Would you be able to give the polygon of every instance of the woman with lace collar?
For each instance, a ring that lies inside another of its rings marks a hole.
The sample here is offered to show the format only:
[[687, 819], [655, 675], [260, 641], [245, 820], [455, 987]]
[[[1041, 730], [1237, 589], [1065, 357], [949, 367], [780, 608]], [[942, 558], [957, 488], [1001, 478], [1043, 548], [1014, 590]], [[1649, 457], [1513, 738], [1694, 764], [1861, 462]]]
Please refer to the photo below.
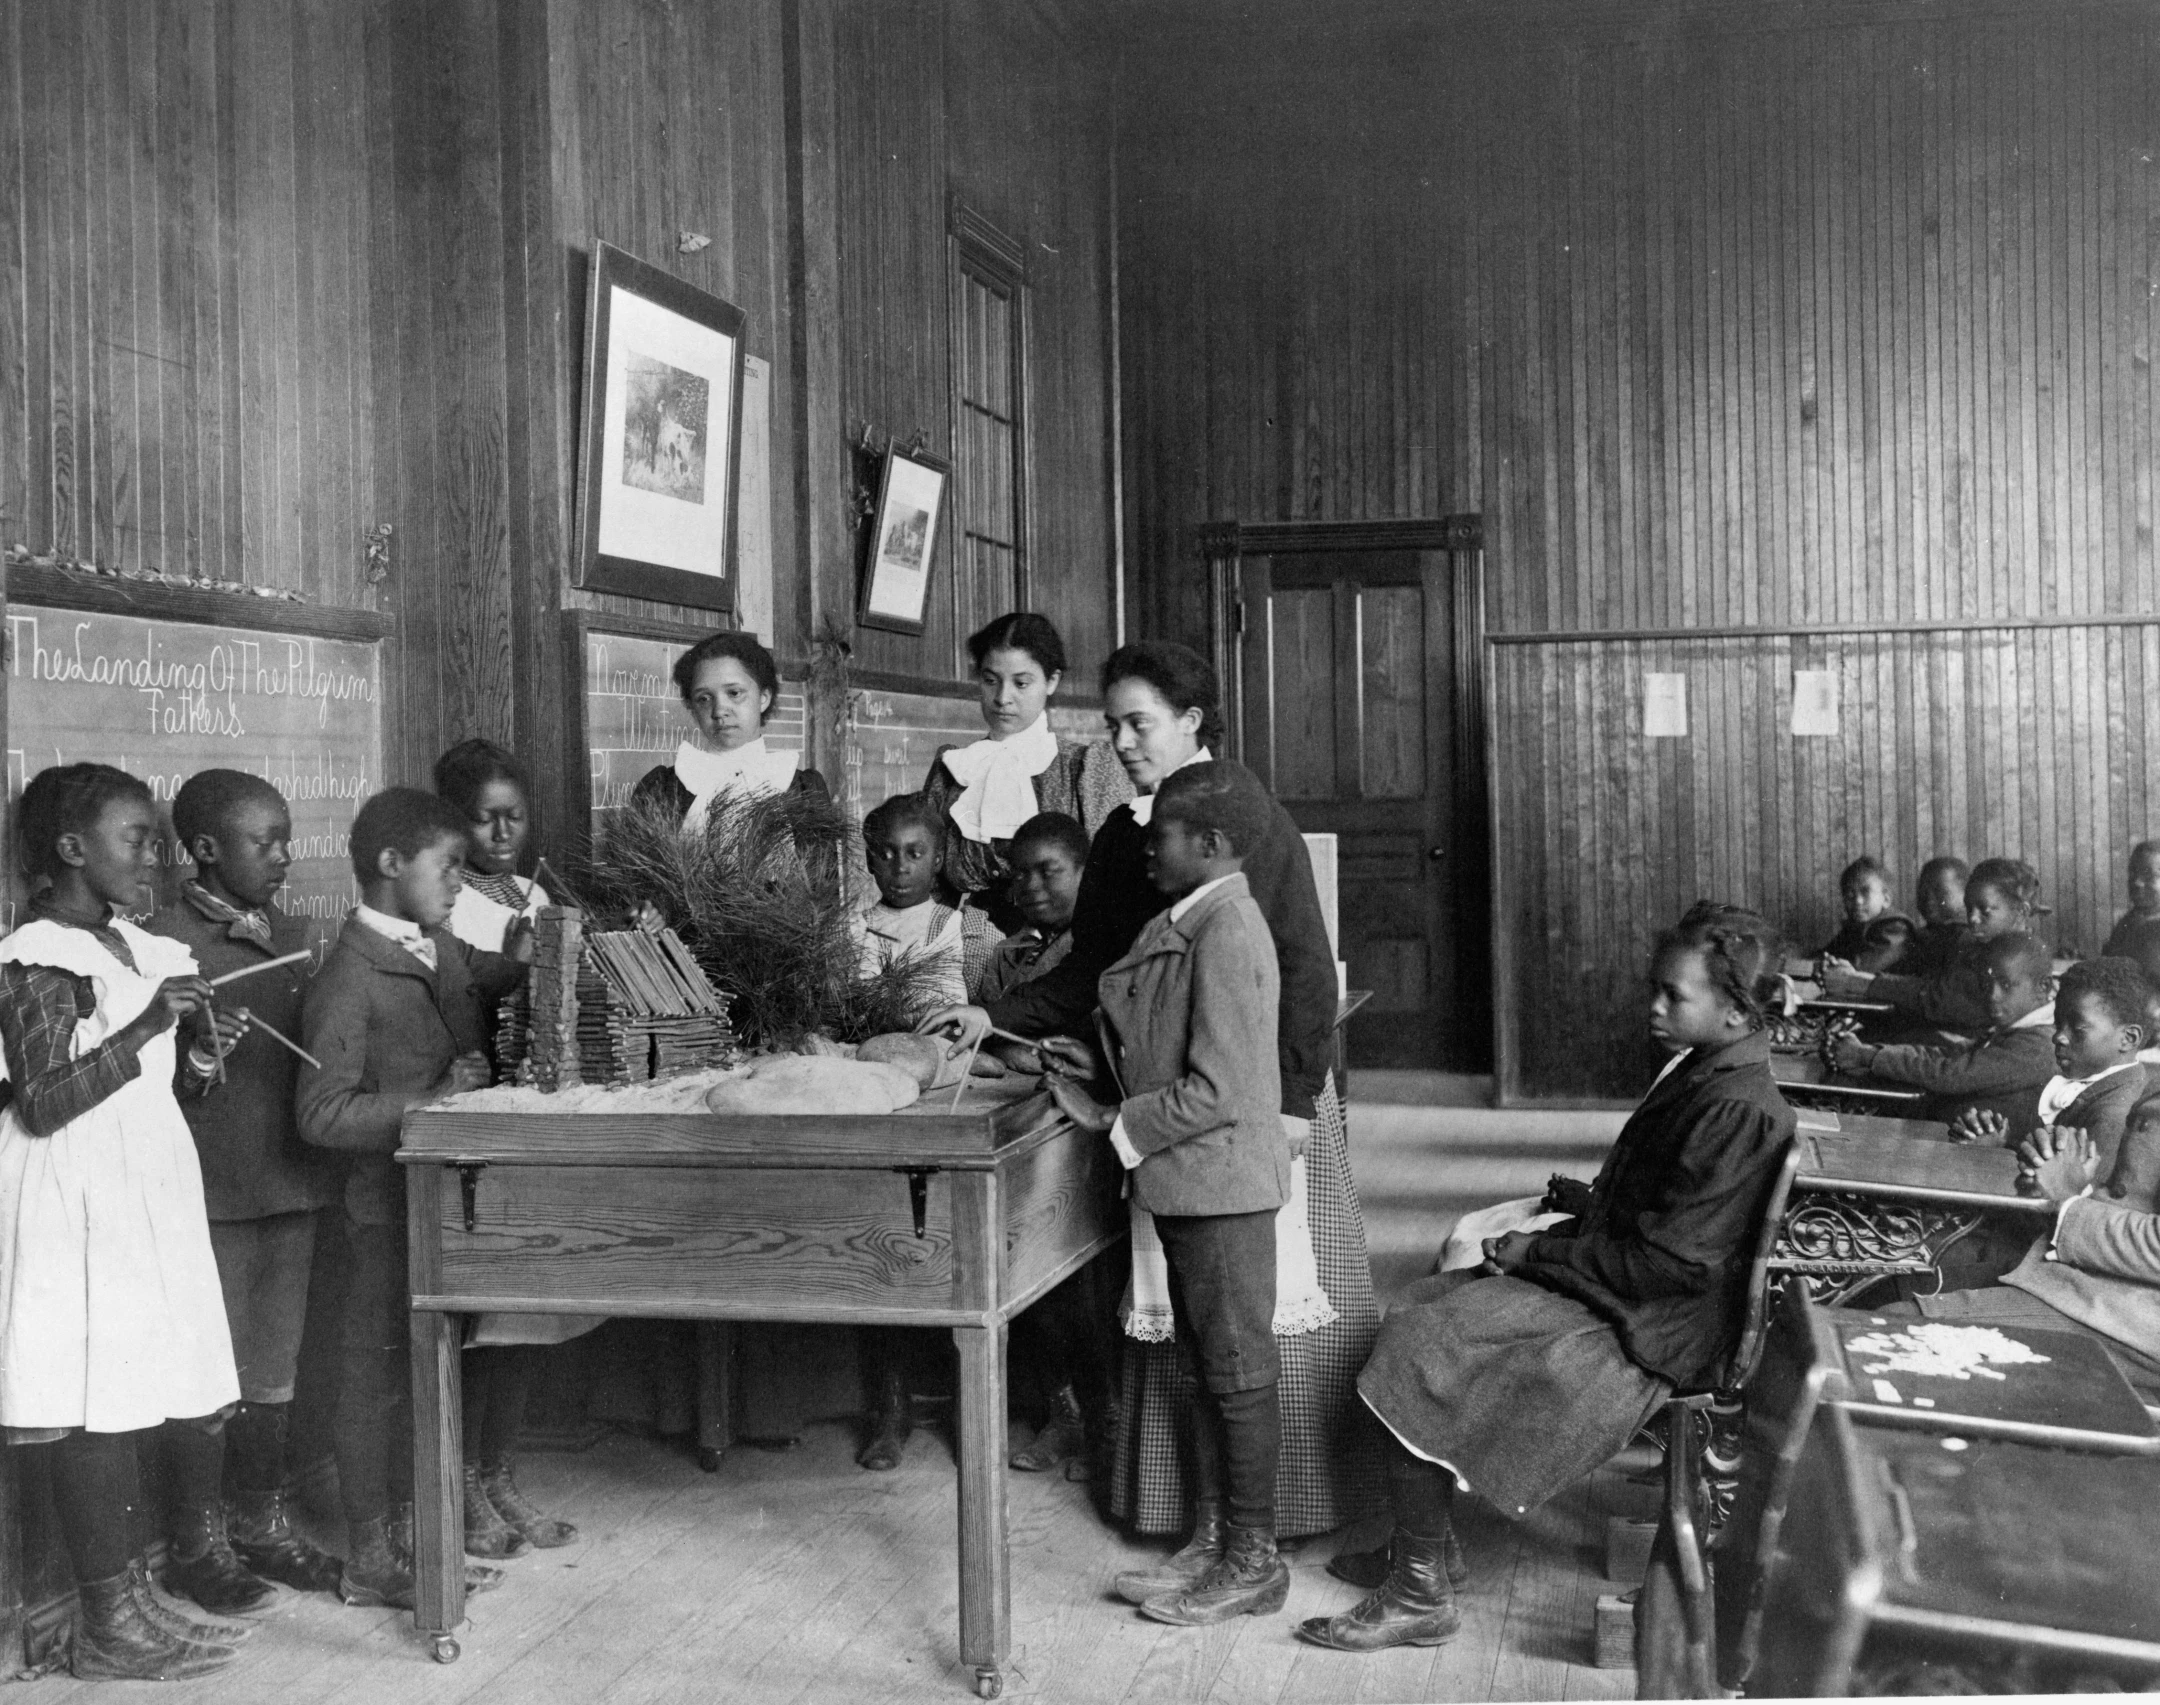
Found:
[[1011, 839], [1023, 822], [1045, 811], [1076, 817], [1090, 838], [1134, 789], [1107, 742], [1062, 738], [1052, 731], [1047, 710], [1067, 666], [1065, 647], [1056, 625], [1039, 613], [1013, 612], [998, 617], [967, 640], [987, 736], [970, 744], [943, 746], [933, 760], [921, 791], [948, 820], [942, 882], [947, 899], [959, 904], [972, 897], [1007, 934], [1022, 926], [1006, 897]]
[[800, 753], [768, 749], [764, 729], [779, 695], [779, 675], [772, 654], [749, 633], [720, 632], [703, 639], [677, 659], [672, 672], [680, 696], [696, 727], [697, 738], [682, 740], [672, 761], [649, 771], [632, 790], [632, 805], [659, 805], [678, 815], [685, 826], [701, 824], [713, 801], [723, 793], [761, 797], [794, 790], [829, 799], [828, 785], [816, 769], [799, 767]]

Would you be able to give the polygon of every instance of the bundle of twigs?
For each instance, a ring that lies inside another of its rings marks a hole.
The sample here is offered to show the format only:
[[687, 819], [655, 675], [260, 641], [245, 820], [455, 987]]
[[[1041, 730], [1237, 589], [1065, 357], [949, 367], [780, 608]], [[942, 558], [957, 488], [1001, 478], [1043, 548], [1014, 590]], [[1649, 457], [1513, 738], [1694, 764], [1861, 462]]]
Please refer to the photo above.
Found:
[[763, 798], [721, 794], [700, 826], [685, 828], [666, 806], [632, 803], [614, 815], [580, 884], [593, 904], [633, 915], [648, 901], [666, 915], [715, 985], [730, 997], [734, 1031], [750, 1047], [792, 1048], [814, 1034], [849, 1042], [908, 1027], [931, 999], [932, 971], [905, 959], [871, 973], [862, 970], [842, 868], [852, 857], [853, 825], [838, 805], [792, 790]]

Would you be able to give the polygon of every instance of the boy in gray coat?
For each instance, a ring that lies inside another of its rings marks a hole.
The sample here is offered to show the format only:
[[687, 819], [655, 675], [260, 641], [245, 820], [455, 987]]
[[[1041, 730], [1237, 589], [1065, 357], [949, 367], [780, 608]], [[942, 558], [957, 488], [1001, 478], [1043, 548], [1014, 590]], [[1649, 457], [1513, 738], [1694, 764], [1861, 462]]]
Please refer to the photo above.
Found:
[[1157, 793], [1147, 853], [1151, 880], [1175, 901], [1099, 979], [1097, 991], [1121, 1102], [1105, 1107], [1069, 1080], [1052, 1078], [1051, 1093], [1076, 1123], [1107, 1132], [1132, 1177], [1133, 1198], [1153, 1215], [1166, 1258], [1180, 1358], [1200, 1376], [1190, 1438], [1199, 1530], [1228, 1514], [1225, 1541], [1200, 1570], [1170, 1566], [1119, 1578], [1119, 1590], [1154, 1620], [1189, 1626], [1282, 1608], [1290, 1576], [1275, 1547], [1274, 1494], [1280, 1448], [1279, 1362], [1272, 1329], [1276, 1287], [1276, 1215], [1291, 1191], [1292, 1158], [1281, 1120], [1278, 1034], [1279, 976], [1272, 938], [1240, 867], [1270, 821], [1270, 800], [1250, 773], [1234, 765], [1195, 764], [1171, 774]]

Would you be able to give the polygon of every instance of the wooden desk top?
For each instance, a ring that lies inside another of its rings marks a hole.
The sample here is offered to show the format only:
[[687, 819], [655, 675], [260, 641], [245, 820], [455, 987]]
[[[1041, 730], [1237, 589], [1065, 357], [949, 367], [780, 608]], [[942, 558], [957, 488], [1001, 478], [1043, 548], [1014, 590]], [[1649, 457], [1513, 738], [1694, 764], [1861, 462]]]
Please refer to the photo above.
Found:
[[2098, 1458], [2075, 1452], [1983, 1438], [1964, 1439], [1888, 1428], [1854, 1426], [1842, 1409], [1827, 1413], [1865, 1553], [1877, 1563], [1880, 1599], [1925, 1626], [1936, 1617], [1961, 1630], [1984, 1624], [2034, 1634], [2035, 1643], [2151, 1662], [2160, 1656], [2160, 1534], [2149, 1514], [2160, 1500], [2160, 1461], [2149, 1457]]
[[1804, 1090], [1808, 1095], [1839, 1099], [1869, 1100], [1895, 1104], [1917, 1104], [1926, 1098], [1921, 1091], [1854, 1081], [1838, 1077], [1815, 1055], [1773, 1054], [1770, 1061], [1773, 1078], [1784, 1088]]
[[495, 1110], [461, 1107], [456, 1101], [407, 1113], [397, 1159], [404, 1164], [703, 1166], [754, 1169], [821, 1168], [992, 1170], [1034, 1149], [1068, 1123], [1036, 1078], [971, 1079], [956, 1112], [951, 1089], [932, 1091], [908, 1108], [886, 1115], [720, 1115], [707, 1112]]
[[1847, 1135], [1872, 1138], [1890, 1138], [1947, 1143], [1951, 1140], [1949, 1127], [1941, 1122], [1857, 1112], [1847, 1109], [1796, 1108], [1799, 1129], [1842, 1133]]
[[2007, 1149], [1841, 1129], [1835, 1132], [1803, 1127], [1795, 1133], [1801, 1156], [1796, 1185], [1801, 1190], [1834, 1191], [2013, 1212], [2043, 1218], [2054, 1214], [2053, 1203], [2016, 1193], [2017, 1157]]
[[1892, 1335], [1930, 1324], [1924, 1320], [1882, 1317], [1863, 1309], [1824, 1309], [1802, 1300], [1815, 1357], [1831, 1374], [1824, 1394], [1867, 1422], [2074, 1449], [2145, 1454], [2160, 1451], [2160, 1428], [2098, 1339], [2073, 1331], [2000, 1324], [1992, 1329], [2045, 1360], [1992, 1364], [1965, 1377], [1895, 1364], [1897, 1358], [1883, 1352]]

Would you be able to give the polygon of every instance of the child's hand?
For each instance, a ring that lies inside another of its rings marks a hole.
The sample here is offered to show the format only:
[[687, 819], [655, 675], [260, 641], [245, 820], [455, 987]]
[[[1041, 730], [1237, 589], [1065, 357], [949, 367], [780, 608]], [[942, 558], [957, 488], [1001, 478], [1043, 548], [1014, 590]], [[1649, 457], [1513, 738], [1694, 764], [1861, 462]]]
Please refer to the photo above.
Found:
[[506, 929], [500, 951], [504, 957], [517, 964], [529, 965], [533, 958], [535, 931], [529, 914], [520, 914]]
[[983, 1007], [968, 1005], [957, 1005], [943, 1008], [928, 1015], [914, 1027], [917, 1034], [945, 1036], [949, 1038], [948, 1057], [955, 1058], [977, 1047], [991, 1028], [990, 1015]]
[[214, 999], [214, 991], [205, 979], [197, 975], [167, 978], [160, 985], [146, 1008], [122, 1032], [138, 1048], [171, 1028], [181, 1020], [208, 1007]]
[[1826, 956], [1820, 961], [1819, 974], [1826, 996], [1833, 998], [1856, 998], [1865, 994], [1873, 980], [1870, 975], [1860, 972], [1849, 962], [1833, 956]]
[[439, 1099], [487, 1087], [492, 1075], [486, 1056], [477, 1050], [457, 1057], [435, 1089], [434, 1098]]
[[1998, 1111], [1976, 1107], [1968, 1107], [1960, 1111], [1950, 1123], [1950, 1138], [1955, 1143], [1975, 1143], [1998, 1147], [2008, 1146], [2009, 1124], [2007, 1116]]
[[2035, 1130], [2019, 1147], [2020, 1167], [2018, 1183], [2019, 1193], [2059, 1203], [2085, 1193], [2097, 1175], [2099, 1159], [2088, 1134], [2079, 1128], [2060, 1126]]
[[1072, 1080], [1052, 1074], [1044, 1081], [1056, 1105], [1081, 1129], [1105, 1133], [1115, 1125], [1117, 1110], [1097, 1102]]
[[1556, 1174], [1550, 1178], [1547, 1191], [1540, 1205], [1540, 1211], [1570, 1215], [1579, 1218], [1587, 1214], [1591, 1201], [1591, 1190], [1588, 1184], [1574, 1178]]
[[184, 1023], [193, 1041], [208, 1050], [221, 1055], [229, 1054], [249, 1029], [249, 1014], [246, 1008], [224, 1008], [211, 1005], [196, 1009]]
[[1305, 1154], [1311, 1131], [1311, 1120], [1281, 1112], [1279, 1116], [1293, 1161]]
[[1514, 1273], [1524, 1264], [1535, 1234], [1517, 1229], [1495, 1239], [1486, 1239], [1482, 1246], [1485, 1259], [1482, 1269], [1488, 1276], [1504, 1276]]
[[1879, 1050], [1848, 1034], [1838, 1034], [1826, 1038], [1825, 1050], [1829, 1063], [1838, 1071], [1854, 1075], [1863, 1075], [1871, 1069]]
[[1060, 1036], [1044, 1038], [1037, 1045], [1045, 1073], [1086, 1083], [1095, 1081], [1100, 1072], [1100, 1062], [1093, 1048], [1085, 1041], [1077, 1038]]

